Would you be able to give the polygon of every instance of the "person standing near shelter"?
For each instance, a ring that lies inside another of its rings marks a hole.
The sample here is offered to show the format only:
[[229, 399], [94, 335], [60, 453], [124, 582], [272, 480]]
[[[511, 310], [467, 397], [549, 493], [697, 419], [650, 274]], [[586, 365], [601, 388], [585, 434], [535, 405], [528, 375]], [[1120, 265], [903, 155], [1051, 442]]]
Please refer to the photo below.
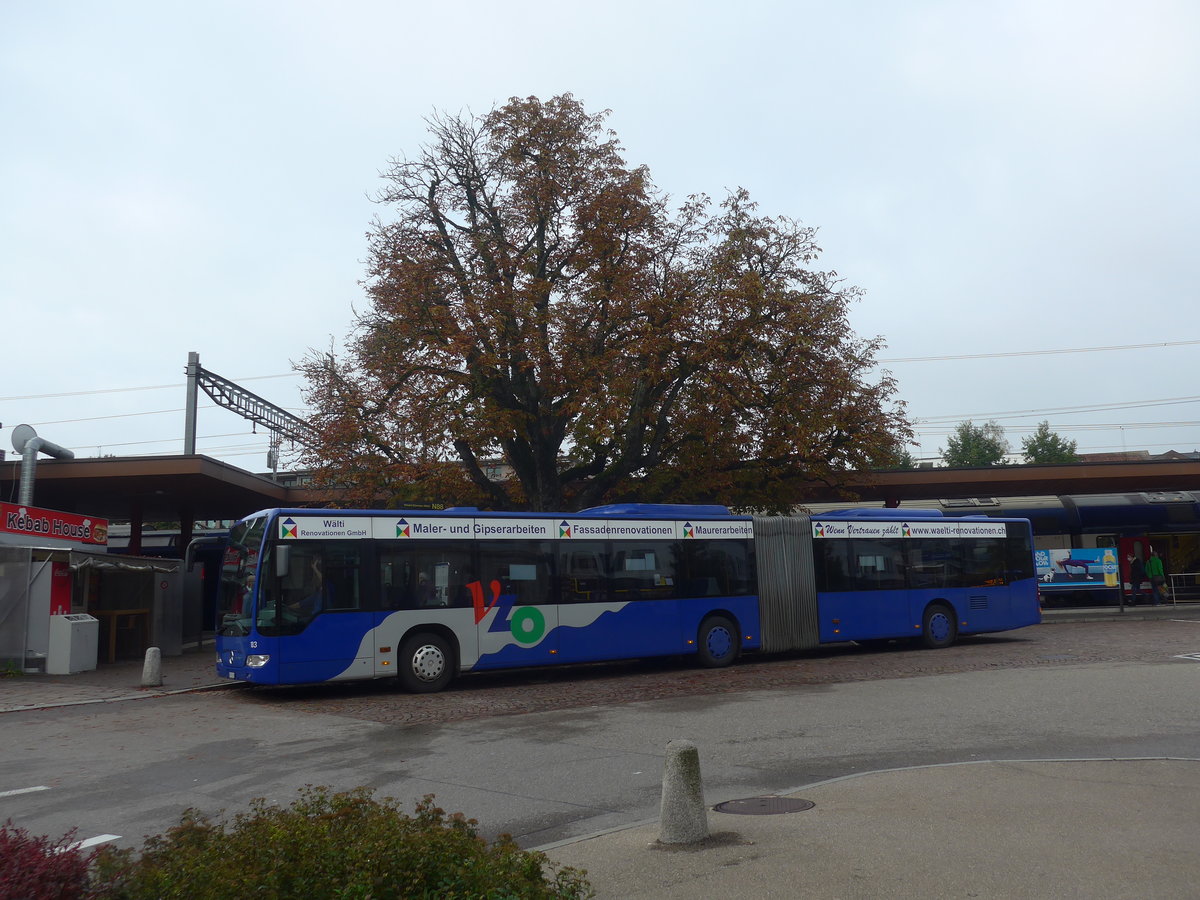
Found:
[[1164, 587], [1166, 581], [1164, 564], [1156, 549], [1152, 548], [1150, 557], [1145, 563], [1145, 576], [1150, 580], [1152, 596], [1152, 605], [1160, 605], [1163, 601], [1165, 596]]
[[1128, 576], [1130, 587], [1130, 606], [1136, 606], [1141, 601], [1141, 586], [1146, 578], [1145, 566], [1140, 558], [1133, 554], [1127, 554]]

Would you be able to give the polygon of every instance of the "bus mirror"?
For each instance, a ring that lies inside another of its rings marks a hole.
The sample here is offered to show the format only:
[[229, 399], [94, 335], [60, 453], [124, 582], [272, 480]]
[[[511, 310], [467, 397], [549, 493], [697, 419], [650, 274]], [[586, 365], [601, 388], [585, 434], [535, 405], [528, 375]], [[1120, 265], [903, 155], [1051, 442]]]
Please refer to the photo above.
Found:
[[288, 575], [290, 567], [290, 546], [280, 545], [275, 547], [275, 573], [277, 577], [284, 578]]
[[211, 537], [205, 537], [195, 538], [189, 542], [185, 550], [185, 571], [191, 572], [195, 565], [197, 552], [199, 549], [207, 547], [215, 547], [223, 543], [224, 538]]

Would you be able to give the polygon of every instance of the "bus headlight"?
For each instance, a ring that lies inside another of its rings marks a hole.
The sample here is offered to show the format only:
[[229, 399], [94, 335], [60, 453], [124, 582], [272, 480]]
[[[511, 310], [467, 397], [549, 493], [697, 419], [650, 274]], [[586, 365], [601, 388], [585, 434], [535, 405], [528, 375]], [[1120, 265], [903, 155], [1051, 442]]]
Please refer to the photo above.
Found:
[[268, 663], [270, 658], [269, 655], [261, 654], [251, 654], [246, 656], [246, 666], [252, 668], [260, 668], [264, 666]]

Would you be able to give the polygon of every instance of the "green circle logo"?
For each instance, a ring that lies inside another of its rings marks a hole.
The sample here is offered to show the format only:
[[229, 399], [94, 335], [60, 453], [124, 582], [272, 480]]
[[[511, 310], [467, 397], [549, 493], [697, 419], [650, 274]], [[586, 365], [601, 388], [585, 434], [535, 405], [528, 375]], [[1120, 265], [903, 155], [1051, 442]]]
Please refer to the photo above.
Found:
[[522, 607], [513, 612], [510, 622], [510, 630], [516, 640], [521, 644], [532, 645], [541, 640], [545, 633], [546, 627], [544, 615], [536, 607]]

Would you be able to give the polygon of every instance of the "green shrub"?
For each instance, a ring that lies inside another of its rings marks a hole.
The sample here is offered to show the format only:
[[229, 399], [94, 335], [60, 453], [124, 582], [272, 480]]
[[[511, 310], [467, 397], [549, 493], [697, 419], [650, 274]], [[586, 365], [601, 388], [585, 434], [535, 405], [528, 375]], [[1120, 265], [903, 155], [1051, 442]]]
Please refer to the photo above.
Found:
[[0, 897], [4, 900], [76, 900], [86, 896], [89, 866], [96, 851], [85, 852], [74, 845], [75, 831], [69, 832], [56, 842], [45, 836], [34, 836], [24, 829], [14, 826], [10, 819], [0, 826]]
[[476, 821], [442, 812], [427, 795], [408, 816], [393, 799], [375, 800], [367, 787], [341, 793], [310, 785], [287, 809], [254, 800], [249, 812], [216, 822], [190, 809], [166, 835], [148, 838], [139, 854], [131, 850], [106, 849], [99, 853], [93, 875], [102, 897], [123, 900], [186, 898], [190, 900], [226, 900], [237, 897], [376, 900], [407, 898], [530, 900], [593, 897], [584, 873], [570, 869], [551, 871], [543, 854], [521, 850], [507, 834], [491, 845], [477, 834]]

